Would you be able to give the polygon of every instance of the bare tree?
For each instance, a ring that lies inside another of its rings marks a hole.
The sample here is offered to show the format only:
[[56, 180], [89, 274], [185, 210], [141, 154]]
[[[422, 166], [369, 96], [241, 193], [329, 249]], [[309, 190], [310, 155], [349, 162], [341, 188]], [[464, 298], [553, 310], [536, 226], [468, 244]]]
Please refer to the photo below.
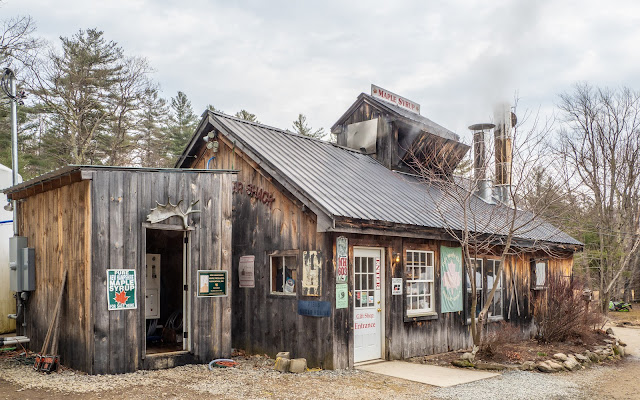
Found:
[[36, 52], [42, 45], [41, 41], [31, 36], [35, 30], [35, 26], [34, 22], [30, 16], [17, 16], [19, 17], [10, 18], [2, 21], [0, 31], [0, 64], [11, 64], [15, 61], [22, 64], [29, 64], [32, 60]]
[[598, 284], [603, 311], [607, 311], [609, 299], [625, 284], [619, 281], [625, 271], [633, 273], [632, 268], [638, 269], [637, 262], [640, 251], [640, 92], [625, 88], [614, 90], [593, 87], [585, 83], [576, 85], [572, 92], [561, 94], [559, 108], [563, 115], [564, 124], [560, 132], [558, 150], [564, 161], [563, 165], [570, 174], [574, 174], [589, 211], [586, 217], [592, 220], [590, 227], [598, 237], [596, 249], [592, 249], [595, 256], [592, 264], [598, 272]]
[[[536, 116], [526, 115], [514, 128], [508, 127], [505, 135], [497, 139], [488, 148], [494, 148], [497, 155], [503, 157], [509, 152], [513, 157], [512, 165], [497, 165], [494, 177], [511, 183], [502, 187], [505, 195], [501, 200], [487, 194], [486, 185], [491, 179], [489, 164], [492, 151], [476, 162], [475, 174], [461, 177], [451, 173], [457, 165], [450, 165], [450, 157], [443, 157], [443, 149], [431, 149], [429, 153], [416, 154], [409, 149], [413, 156], [413, 168], [429, 188], [427, 192], [430, 211], [438, 214], [452, 240], [460, 244], [471, 300], [470, 313], [470, 328], [474, 346], [481, 346], [483, 328], [488, 319], [488, 314], [505, 268], [509, 265], [515, 269], [515, 258], [527, 253], [542, 252], [554, 257], [560, 255], [553, 243], [564, 234], [542, 217], [548, 209], [561, 201], [562, 195], [549, 190], [545, 193], [533, 193], [542, 189], [534, 184], [536, 169], [543, 165], [548, 169], [555, 166], [547, 151], [546, 140], [553, 127], [553, 120], [542, 121]], [[483, 302], [478, 303], [477, 267], [475, 259], [483, 255], [493, 255], [500, 258], [500, 262]], [[530, 127], [524, 131], [523, 126], [531, 120]], [[522, 208], [526, 204], [532, 208], [526, 211]], [[488, 136], [483, 143], [491, 143]], [[539, 232], [547, 232], [542, 237]]]

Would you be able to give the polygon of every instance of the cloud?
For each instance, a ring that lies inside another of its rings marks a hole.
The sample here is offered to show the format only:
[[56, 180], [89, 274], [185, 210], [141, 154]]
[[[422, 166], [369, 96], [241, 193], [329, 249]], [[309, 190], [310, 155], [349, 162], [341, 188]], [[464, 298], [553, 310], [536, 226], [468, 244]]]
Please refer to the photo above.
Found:
[[39, 35], [55, 42], [59, 36], [70, 36], [80, 29], [96, 27], [104, 31], [106, 37], [119, 43], [128, 54], [147, 56], [167, 98], [182, 90], [189, 96], [197, 114], [210, 104], [231, 113], [243, 108], [254, 112], [262, 122], [288, 129], [299, 112], [306, 114], [312, 126], [329, 128], [361, 92], [368, 92], [372, 82], [422, 104], [423, 115], [464, 136], [469, 136], [466, 126], [490, 120], [494, 101], [512, 99], [516, 91], [522, 99], [521, 107], [551, 111], [557, 95], [577, 81], [587, 80], [596, 85], [639, 87], [639, 56], [633, 50], [640, 37], [640, 8], [634, 1], [620, 1], [612, 8], [595, 1], [552, 1], [528, 2], [501, 0], [496, 2], [476, 1], [394, 2], [372, 1], [340, 2], [249, 1], [235, 2], [201, 0], [180, 2], [147, 0], [96, 2], [73, 0], [48, 1], [42, 0], [7, 0], [0, 8], [4, 15], [30, 14], [36, 19]]

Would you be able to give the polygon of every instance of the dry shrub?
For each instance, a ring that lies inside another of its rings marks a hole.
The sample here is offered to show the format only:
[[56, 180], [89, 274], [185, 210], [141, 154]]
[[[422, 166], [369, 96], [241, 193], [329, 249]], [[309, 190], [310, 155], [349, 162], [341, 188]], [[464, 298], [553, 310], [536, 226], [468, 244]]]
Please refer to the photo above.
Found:
[[484, 357], [490, 358], [497, 353], [498, 349], [507, 344], [517, 343], [522, 341], [523, 335], [519, 327], [513, 324], [502, 321], [489, 333], [485, 337], [480, 347], [479, 354]]
[[598, 311], [595, 303], [590, 306], [583, 296], [583, 285], [577, 280], [572, 281], [564, 277], [552, 276], [548, 280], [547, 289], [541, 292], [535, 302], [534, 317], [536, 324], [538, 341], [542, 343], [563, 342], [572, 339], [585, 339], [593, 333], [602, 322], [602, 314]]

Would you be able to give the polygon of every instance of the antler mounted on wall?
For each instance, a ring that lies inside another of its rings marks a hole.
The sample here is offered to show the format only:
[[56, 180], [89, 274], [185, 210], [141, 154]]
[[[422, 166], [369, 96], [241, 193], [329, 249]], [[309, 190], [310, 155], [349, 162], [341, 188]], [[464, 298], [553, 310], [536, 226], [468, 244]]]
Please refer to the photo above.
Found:
[[180, 200], [176, 205], [170, 203], [170, 199], [169, 197], [166, 204], [161, 204], [156, 202], [157, 206], [151, 210], [147, 217], [147, 221], [151, 223], [157, 223], [165, 220], [173, 216], [178, 216], [182, 218], [183, 222], [183, 226], [186, 230], [188, 227], [188, 215], [194, 213], [200, 213], [202, 210], [195, 210], [191, 209], [200, 201], [198, 199], [189, 206], [186, 212], [183, 212], [180, 205], [184, 200]]

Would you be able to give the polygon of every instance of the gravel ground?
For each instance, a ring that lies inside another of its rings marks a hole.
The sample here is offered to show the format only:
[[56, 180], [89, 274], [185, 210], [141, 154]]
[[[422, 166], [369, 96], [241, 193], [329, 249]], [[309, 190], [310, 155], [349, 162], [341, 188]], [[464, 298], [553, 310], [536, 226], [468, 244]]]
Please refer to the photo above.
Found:
[[637, 387], [637, 380], [640, 375], [640, 359], [629, 357], [627, 361], [613, 366], [596, 366], [572, 373], [545, 374], [536, 372], [511, 371], [494, 378], [448, 388], [437, 388], [417, 383], [357, 370], [317, 371], [298, 374], [279, 373], [272, 368], [273, 361], [261, 356], [240, 360], [239, 368], [208, 370], [207, 365], [192, 365], [157, 371], [139, 371], [135, 373], [116, 375], [90, 376], [70, 370], [46, 375], [33, 371], [31, 367], [0, 360], [0, 399], [52, 399], [65, 400], [90, 398], [111, 399], [143, 399], [154, 397], [173, 399], [207, 398], [228, 399], [349, 399], [357, 398], [378, 399], [458, 399], [462, 398], [483, 399], [629, 399], [640, 398]]

